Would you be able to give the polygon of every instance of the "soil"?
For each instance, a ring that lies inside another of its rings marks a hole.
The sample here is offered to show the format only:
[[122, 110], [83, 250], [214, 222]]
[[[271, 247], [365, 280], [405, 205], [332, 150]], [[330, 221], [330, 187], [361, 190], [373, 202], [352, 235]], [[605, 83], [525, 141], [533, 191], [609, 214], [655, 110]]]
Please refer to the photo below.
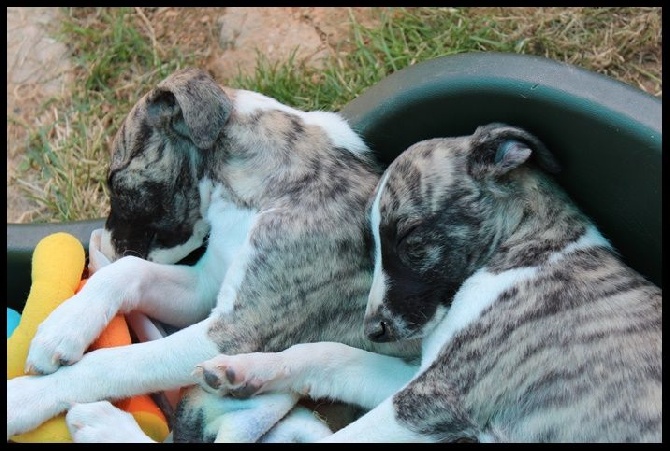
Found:
[[71, 65], [66, 46], [53, 39], [50, 35], [58, 16], [58, 10], [54, 8], [29, 8], [7, 7], [7, 199], [7, 222], [23, 222], [30, 217], [31, 202], [21, 194], [17, 186], [9, 181], [15, 173], [26, 146], [27, 133], [24, 124], [33, 124], [38, 125], [53, 118], [48, 111], [40, 114], [40, 105], [49, 97], [65, 95], [71, 82]]
[[[379, 18], [380, 8], [363, 7], [349, 8], [319, 7], [281, 7], [263, 8], [241, 7], [193, 8], [149, 7], [135, 9], [156, 46], [177, 46], [184, 52], [194, 52], [205, 57], [206, 67], [222, 83], [236, 74], [253, 72], [258, 52], [262, 53], [270, 62], [287, 60], [294, 51], [296, 60], [317, 67], [328, 53], [336, 51], [337, 46], [347, 38], [349, 14], [353, 14], [359, 22], [365, 25], [373, 25]], [[69, 87], [73, 82], [71, 61], [67, 46], [52, 37], [63, 10], [51, 7], [7, 7], [7, 14], [7, 207], [7, 222], [20, 223], [30, 221], [32, 204], [11, 180], [25, 151], [27, 135], [25, 124], [37, 126], [53, 120], [56, 112], [43, 108], [43, 102], [52, 97], [67, 97]]]

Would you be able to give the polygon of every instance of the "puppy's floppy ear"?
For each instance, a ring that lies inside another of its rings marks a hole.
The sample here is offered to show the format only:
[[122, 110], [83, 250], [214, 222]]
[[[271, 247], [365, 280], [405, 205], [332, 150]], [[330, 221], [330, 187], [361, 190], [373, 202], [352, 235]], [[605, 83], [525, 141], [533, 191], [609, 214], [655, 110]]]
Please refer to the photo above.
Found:
[[174, 73], [160, 83], [147, 97], [147, 109], [149, 124], [153, 126], [163, 126], [170, 127], [179, 134], [188, 138], [198, 147], [204, 149], [211, 148], [219, 136], [232, 110], [232, 102], [217, 83], [204, 71], [196, 69], [184, 69]]
[[520, 128], [498, 123], [494, 123], [478, 128], [473, 136], [474, 154], [480, 154], [485, 163], [492, 164], [493, 171], [498, 174], [504, 174], [524, 163], [534, 154], [534, 159], [541, 168], [552, 173], [560, 172], [560, 167], [557, 161], [542, 142], [538, 140], [535, 136]]

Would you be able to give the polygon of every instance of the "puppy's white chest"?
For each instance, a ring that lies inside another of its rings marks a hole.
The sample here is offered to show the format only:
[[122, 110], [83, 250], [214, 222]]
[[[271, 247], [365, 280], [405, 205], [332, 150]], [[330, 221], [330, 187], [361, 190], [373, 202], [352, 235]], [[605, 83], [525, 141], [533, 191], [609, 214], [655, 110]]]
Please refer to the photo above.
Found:
[[208, 219], [211, 225], [211, 232], [208, 247], [219, 255], [219, 257], [223, 257], [224, 261], [230, 263], [233, 256], [247, 241], [250, 232], [259, 214], [257, 211], [241, 208], [229, 201], [217, 197], [213, 197], [207, 213]]

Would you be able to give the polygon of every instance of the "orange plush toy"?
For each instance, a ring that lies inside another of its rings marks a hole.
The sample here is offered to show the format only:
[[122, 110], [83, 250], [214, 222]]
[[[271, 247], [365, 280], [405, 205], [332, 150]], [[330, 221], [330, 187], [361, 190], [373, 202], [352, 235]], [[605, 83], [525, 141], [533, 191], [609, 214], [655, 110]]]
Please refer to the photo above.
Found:
[[[25, 375], [24, 368], [30, 342], [34, 336], [38, 326], [56, 307], [76, 293], [86, 281], [82, 280], [85, 262], [85, 251], [80, 241], [70, 234], [59, 232], [43, 238], [34, 249], [32, 261], [32, 283], [30, 292], [21, 315], [20, 321], [11, 337], [7, 341], [7, 379]], [[116, 406], [132, 414], [144, 432], [153, 439], [160, 442], [165, 440], [169, 433], [168, 423], [162, 412], [149, 395], [138, 395], [115, 403]], [[65, 421], [65, 415], [62, 414], [49, 420], [30, 432], [11, 437], [12, 442], [73, 442]], [[117, 315], [89, 350], [107, 347], [131, 344], [131, 336], [124, 315]]]

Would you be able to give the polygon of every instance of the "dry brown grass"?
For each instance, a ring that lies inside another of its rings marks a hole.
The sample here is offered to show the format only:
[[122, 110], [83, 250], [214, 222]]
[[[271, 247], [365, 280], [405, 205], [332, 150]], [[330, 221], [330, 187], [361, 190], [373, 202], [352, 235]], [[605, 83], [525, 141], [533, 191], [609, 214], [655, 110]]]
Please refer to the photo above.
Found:
[[525, 53], [544, 56], [593, 70], [633, 85], [655, 96], [662, 97], [662, 12], [660, 7], [612, 8], [487, 8], [479, 10], [478, 14], [490, 15], [492, 21], [506, 24], [504, 29], [509, 31], [508, 40], [526, 40], [528, 48], [523, 49]]

